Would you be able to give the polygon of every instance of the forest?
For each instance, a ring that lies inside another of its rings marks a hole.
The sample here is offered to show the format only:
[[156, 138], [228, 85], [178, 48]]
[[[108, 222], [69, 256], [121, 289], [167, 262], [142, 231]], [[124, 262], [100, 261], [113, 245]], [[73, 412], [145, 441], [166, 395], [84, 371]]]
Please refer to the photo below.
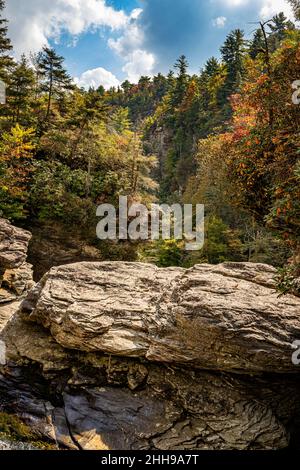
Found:
[[[218, 264], [224, 261], [246, 261], [270, 264], [278, 268], [278, 289], [281, 294], [291, 292], [300, 296], [300, 107], [296, 83], [300, 78], [300, 32], [297, 26], [300, 15], [299, 1], [290, 0], [295, 14], [294, 24], [280, 12], [267, 22], [254, 24], [252, 38], [247, 38], [242, 29], [233, 30], [220, 48], [195, 75], [190, 75], [188, 59], [182, 54], [168, 75], [142, 76], [136, 85], [126, 80], [119, 88], [83, 90], [76, 85], [66, 69], [63, 57], [46, 45], [40, 53], [15, 61], [4, 14], [4, 1], [0, 0], [0, 78], [6, 85], [6, 104], [0, 105], [0, 216], [26, 229], [51, 227], [63, 235], [67, 231], [74, 234], [99, 251], [103, 260], [144, 261], [163, 267], [174, 266], [190, 267], [202, 263]], [[205, 204], [205, 245], [199, 252], [187, 252], [180, 240], [132, 242], [104, 242], [96, 238], [96, 207], [102, 203], [116, 204], [120, 195], [127, 195], [131, 202], [154, 203]]]

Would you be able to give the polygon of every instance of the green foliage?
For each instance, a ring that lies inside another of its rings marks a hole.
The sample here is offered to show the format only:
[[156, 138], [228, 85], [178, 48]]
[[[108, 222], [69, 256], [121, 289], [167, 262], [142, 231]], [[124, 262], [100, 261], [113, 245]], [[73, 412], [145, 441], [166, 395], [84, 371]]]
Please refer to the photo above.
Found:
[[30, 203], [33, 214], [41, 220], [59, 220], [66, 224], [85, 224], [93, 209], [92, 202], [85, 197], [85, 192], [87, 176], [86, 172], [79, 169], [72, 170], [67, 166], [58, 162], [36, 162], [31, 189], [31, 196]]
[[8, 77], [9, 70], [13, 63], [11, 56], [12, 47], [10, 39], [7, 36], [7, 20], [2, 17], [2, 12], [4, 8], [4, 1], [1, 0], [0, 5], [0, 78], [6, 82]]
[[161, 240], [149, 243], [144, 246], [140, 247], [139, 252], [139, 260], [143, 262], [150, 262], [155, 264], [160, 267], [175, 267], [182, 266], [184, 263], [185, 254], [183, 250], [184, 250], [184, 242], [173, 239], [168, 240]]
[[300, 1], [298, 0], [288, 0], [289, 2], [292, 6], [296, 20], [300, 20]]
[[15, 440], [23, 440], [25, 441], [32, 440], [33, 436], [29, 428], [18, 418], [16, 416], [1, 412], [0, 415], [0, 435], [7, 437], [8, 436]]
[[237, 230], [230, 229], [222, 220], [216, 216], [210, 216], [205, 222], [205, 243], [202, 251], [201, 252], [201, 259], [211, 264], [217, 264], [227, 260], [238, 261], [243, 261], [243, 245], [240, 236], [240, 232]]
[[12, 75], [10, 75], [9, 84], [7, 91], [7, 100], [9, 104], [8, 110], [8, 114], [13, 123], [19, 123], [25, 126], [29, 126], [34, 125], [34, 120], [32, 114], [32, 109], [34, 97], [34, 93], [33, 93], [35, 81], [34, 73], [25, 56], [22, 56], [20, 62], [14, 66]]
[[18, 124], [8, 132], [3, 132], [0, 144], [0, 214], [5, 217], [16, 219], [23, 218], [27, 216], [26, 206], [29, 196], [29, 187], [32, 170], [32, 159], [35, 146], [33, 142], [34, 136], [34, 129], [25, 129]]
[[300, 296], [300, 264], [295, 265], [289, 265], [285, 267], [278, 270], [277, 283], [278, 290], [281, 295], [292, 294]]
[[265, 52], [265, 48], [266, 46], [262, 29], [260, 27], [254, 34], [253, 38], [250, 43], [249, 54], [252, 59], [256, 59], [258, 55]]
[[[24, 57], [17, 63], [10, 59], [11, 45], [7, 35], [7, 22], [0, 16], [0, 74], [7, 82], [7, 105], [0, 108], [0, 214], [11, 219], [23, 218], [25, 224], [51, 222], [85, 232], [90, 237], [92, 227], [96, 227], [95, 210], [97, 205], [104, 202], [117, 203], [119, 195], [128, 195], [131, 202], [155, 202], [206, 204], [206, 242], [200, 253], [185, 253], [184, 244], [174, 240], [149, 244], [112, 243], [102, 244], [104, 259], [135, 259], [139, 250], [141, 258], [165, 266], [190, 266], [197, 262], [219, 263], [226, 260], [270, 262], [282, 266], [290, 256], [296, 266], [299, 253], [300, 168], [299, 163], [299, 108], [291, 103], [291, 83], [299, 77], [299, 31], [281, 12], [255, 32], [252, 39], [246, 41], [240, 28], [230, 32], [221, 48], [221, 61], [212, 56], [198, 74], [190, 75], [186, 56], [181, 56], [167, 76], [158, 74], [152, 78], [143, 75], [135, 85], [126, 80], [120, 87], [106, 91], [102, 86], [87, 91], [75, 87], [64, 66], [64, 59], [48, 46], [29, 61]], [[299, 2], [291, 0], [295, 13], [299, 16]], [[1, 14], [4, 3], [0, 0]]]
[[283, 12], [281, 12], [274, 16], [271, 21], [268, 25], [271, 31], [268, 41], [269, 45], [269, 49], [274, 52], [280, 45], [285, 38], [286, 40], [287, 32], [295, 29], [295, 25], [290, 21], [288, 21]]
[[37, 59], [37, 71], [39, 79], [39, 83], [40, 91], [46, 94], [47, 98], [46, 114], [43, 120], [43, 127], [47, 122], [50, 116], [52, 102], [53, 98], [60, 99], [64, 96], [65, 91], [74, 89], [71, 78], [67, 73], [63, 66], [64, 58], [56, 54], [55, 49], [51, 49], [45, 46]]
[[241, 84], [242, 78], [245, 72], [244, 63], [245, 44], [244, 37], [244, 32], [237, 28], [228, 35], [224, 44], [221, 48], [221, 54], [227, 69], [227, 73], [226, 80], [224, 86], [223, 92], [226, 99], [239, 88]]
[[29, 427], [20, 420], [17, 416], [3, 412], [0, 412], [0, 438], [7, 439], [13, 441], [20, 441], [25, 442], [31, 444], [35, 447], [40, 449], [49, 450], [54, 450], [56, 447], [52, 444], [46, 441], [41, 441], [38, 436], [33, 433]]

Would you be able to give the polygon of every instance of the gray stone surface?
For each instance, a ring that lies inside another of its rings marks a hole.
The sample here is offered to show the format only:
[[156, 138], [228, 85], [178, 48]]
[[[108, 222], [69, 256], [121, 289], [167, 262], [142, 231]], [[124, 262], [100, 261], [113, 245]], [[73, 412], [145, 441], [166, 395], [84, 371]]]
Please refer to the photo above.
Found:
[[26, 443], [20, 442], [18, 442], [0, 439], [0, 451], [20, 450], [38, 450], [38, 449], [31, 445]]
[[30, 232], [24, 230], [13, 226], [10, 222], [5, 219], [0, 219], [0, 264], [1, 268], [10, 269], [16, 268], [23, 264], [26, 259], [27, 255], [28, 245], [31, 238]]
[[28, 246], [31, 236], [29, 232], [14, 226], [5, 219], [0, 218], [0, 331], [4, 328], [12, 315], [18, 308], [20, 304], [20, 299], [34, 286], [33, 279], [32, 266], [26, 261]]
[[190, 269], [159, 269], [151, 265], [132, 263], [82, 263], [54, 268], [30, 292], [1, 335], [7, 350], [7, 362], [0, 376], [0, 389], [3, 397], [34, 430], [62, 446], [79, 449], [158, 449], [162, 450], [207, 449], [281, 449], [295, 444], [300, 438], [299, 367], [293, 366], [291, 342], [300, 337], [299, 298], [288, 296], [279, 298], [274, 288], [274, 269], [266, 265], [227, 263], [218, 266], [200, 265]]
[[291, 345], [296, 338], [300, 338], [300, 298], [292, 296], [279, 297], [274, 287], [275, 269], [267, 265], [240, 263], [225, 263], [218, 266], [198, 265], [188, 270], [178, 268], [160, 269], [152, 265], [137, 263], [105, 262], [101, 263], [79, 263], [51, 269], [29, 295], [23, 305], [24, 318], [41, 324], [50, 331], [56, 342], [65, 348], [89, 352], [97, 351], [119, 356], [142, 358], [152, 361], [174, 364], [190, 363], [195, 367], [212, 370], [252, 372], [298, 372], [291, 360], [292, 349]]

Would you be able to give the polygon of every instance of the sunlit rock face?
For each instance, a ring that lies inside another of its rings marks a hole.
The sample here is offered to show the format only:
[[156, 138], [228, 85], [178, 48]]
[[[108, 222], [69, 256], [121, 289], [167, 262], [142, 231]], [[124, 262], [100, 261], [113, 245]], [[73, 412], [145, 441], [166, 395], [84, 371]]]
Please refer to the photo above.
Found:
[[196, 368], [246, 373], [259, 372], [292, 372], [296, 369], [291, 360], [291, 345], [296, 338], [300, 338], [300, 299], [292, 296], [279, 297], [274, 287], [274, 276], [276, 272], [272, 267], [260, 264], [226, 263], [217, 266], [199, 265], [187, 270], [179, 268], [160, 269], [150, 264], [114, 262], [98, 263], [80, 263], [51, 269], [26, 299], [22, 306], [23, 319], [43, 325], [60, 346], [85, 352], [101, 352], [117, 356], [140, 358], [151, 361], [173, 364], [190, 364]]
[[4, 327], [10, 317], [17, 309], [20, 303], [20, 299], [33, 287], [32, 266], [26, 262], [28, 247], [31, 236], [29, 232], [14, 226], [5, 219], [0, 219], [0, 329]]
[[299, 369], [292, 361], [292, 343], [300, 337], [300, 299], [292, 296], [278, 297], [274, 287], [275, 270], [271, 266], [243, 263], [227, 263], [217, 266], [199, 265], [187, 270], [179, 268], [160, 269], [148, 264], [118, 262], [84, 263], [52, 268], [29, 293], [5, 329], [1, 338], [6, 346], [6, 364], [0, 377], [0, 390], [8, 403], [18, 403], [16, 412], [37, 431], [55, 441], [62, 447], [85, 449], [278, 449], [294, 445], [299, 438], [300, 420], [299, 394], [300, 390]]

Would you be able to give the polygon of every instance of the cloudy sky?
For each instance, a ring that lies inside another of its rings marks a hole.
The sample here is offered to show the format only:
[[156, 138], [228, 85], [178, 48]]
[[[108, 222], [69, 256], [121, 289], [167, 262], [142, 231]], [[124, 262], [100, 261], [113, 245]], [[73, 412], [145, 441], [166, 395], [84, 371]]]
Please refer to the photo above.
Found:
[[250, 22], [271, 18], [273, 14], [283, 11], [292, 18], [290, 7], [285, 0], [25, 0], [6, 0], [6, 16], [9, 20], [9, 32], [17, 56], [40, 50], [46, 44], [54, 46], [66, 59], [66, 65], [71, 75], [83, 86], [116, 86], [127, 78], [135, 83], [141, 75], [151, 75], [159, 71], [165, 73], [171, 68], [179, 55], [184, 54], [188, 57], [191, 72], [197, 72], [210, 56], [218, 55], [218, 51], [229, 31], [238, 27], [244, 29], [247, 35], [255, 28]]

